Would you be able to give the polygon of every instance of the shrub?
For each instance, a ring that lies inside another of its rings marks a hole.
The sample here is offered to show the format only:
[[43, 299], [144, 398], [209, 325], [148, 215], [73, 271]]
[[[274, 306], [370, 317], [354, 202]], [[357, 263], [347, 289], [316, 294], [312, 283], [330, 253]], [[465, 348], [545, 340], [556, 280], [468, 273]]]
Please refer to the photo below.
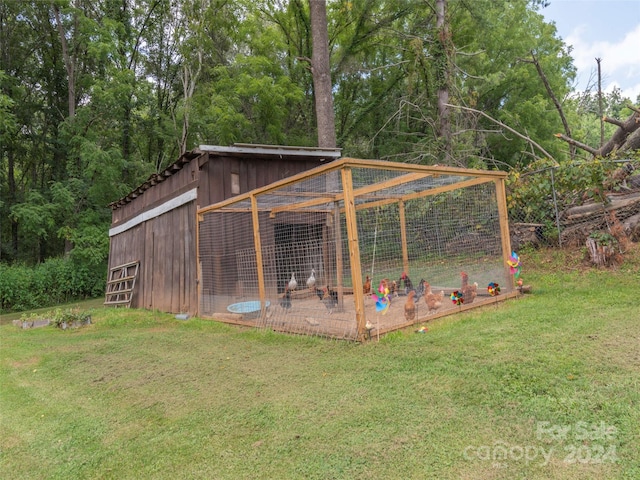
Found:
[[106, 265], [99, 266], [82, 264], [67, 258], [51, 258], [40, 264], [33, 267], [29, 267], [22, 265], [0, 265], [0, 309], [3, 313], [45, 307], [80, 299], [96, 297], [104, 293], [106, 277]]

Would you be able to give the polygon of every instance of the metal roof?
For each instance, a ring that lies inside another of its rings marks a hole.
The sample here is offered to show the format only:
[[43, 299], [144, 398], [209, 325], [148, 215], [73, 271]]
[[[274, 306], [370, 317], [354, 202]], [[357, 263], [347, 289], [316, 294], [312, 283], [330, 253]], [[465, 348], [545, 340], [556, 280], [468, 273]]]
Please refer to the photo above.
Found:
[[272, 145], [250, 144], [236, 143], [231, 146], [222, 146], [202, 145], [198, 146], [200, 151], [223, 155], [228, 154], [236, 156], [241, 155], [264, 156], [293, 157], [318, 158], [321, 160], [334, 160], [341, 157], [341, 149], [337, 148], [324, 148], [310, 147], [288, 146]]

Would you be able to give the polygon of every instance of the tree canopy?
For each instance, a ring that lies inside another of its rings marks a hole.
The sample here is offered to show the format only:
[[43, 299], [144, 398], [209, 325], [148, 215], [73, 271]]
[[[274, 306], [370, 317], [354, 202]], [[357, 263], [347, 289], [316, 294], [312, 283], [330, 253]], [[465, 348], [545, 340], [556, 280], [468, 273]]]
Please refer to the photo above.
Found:
[[[0, 2], [0, 262], [34, 262], [72, 252], [89, 262], [104, 262], [107, 252], [106, 230], [111, 219], [108, 205], [200, 143], [227, 145], [235, 142], [310, 146], [318, 144], [314, 79], [311, 62], [313, 51], [309, 0], [25, 0]], [[600, 146], [592, 127], [599, 122], [592, 95], [570, 95], [575, 71], [569, 50], [539, 12], [545, 2], [528, 0], [328, 0], [326, 10], [336, 140], [344, 155], [408, 162], [505, 169], [526, 165], [542, 155], [526, 139], [534, 141], [559, 162], [569, 158], [569, 146], [553, 137], [564, 126], [548, 90], [554, 93], [582, 142]], [[609, 115], [628, 115], [619, 94], [605, 97]]]

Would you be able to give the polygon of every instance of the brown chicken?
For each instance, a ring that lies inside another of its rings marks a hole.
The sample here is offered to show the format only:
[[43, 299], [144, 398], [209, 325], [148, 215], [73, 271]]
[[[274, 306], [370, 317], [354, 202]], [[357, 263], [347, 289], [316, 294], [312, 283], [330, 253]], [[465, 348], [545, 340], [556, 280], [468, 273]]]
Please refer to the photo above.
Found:
[[443, 302], [444, 295], [444, 291], [442, 291], [438, 294], [434, 294], [429, 283], [425, 281], [424, 284], [424, 298], [427, 305], [429, 314], [438, 310], [442, 306]]
[[368, 274], [366, 277], [366, 279], [363, 285], [363, 293], [366, 294], [370, 294], [371, 292], [371, 280]]
[[463, 271], [461, 274], [461, 291], [463, 295], [463, 300], [466, 305], [473, 302], [477, 295], [477, 289], [478, 285], [476, 281], [473, 285], [469, 285], [468, 277], [467, 273]]
[[415, 295], [415, 291], [410, 291], [407, 298], [404, 309], [404, 313], [406, 321], [413, 321], [416, 316], [416, 305], [414, 299]]

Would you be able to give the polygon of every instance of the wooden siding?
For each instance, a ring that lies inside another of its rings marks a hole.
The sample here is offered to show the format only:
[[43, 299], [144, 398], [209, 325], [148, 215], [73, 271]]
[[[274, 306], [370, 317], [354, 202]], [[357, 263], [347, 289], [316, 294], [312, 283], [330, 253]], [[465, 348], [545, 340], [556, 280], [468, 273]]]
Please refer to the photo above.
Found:
[[139, 276], [131, 307], [155, 309], [167, 312], [196, 314], [197, 308], [197, 284], [195, 242], [195, 227], [196, 211], [195, 202], [191, 202], [110, 238], [111, 239], [109, 262], [110, 267], [117, 265], [123, 261], [141, 261]]
[[149, 187], [136, 197], [127, 203], [112, 210], [112, 227], [116, 226], [123, 223], [139, 214], [163, 203], [168, 199], [176, 197], [176, 196], [197, 186], [199, 177], [198, 157], [185, 164], [181, 169], [171, 172], [160, 174], [164, 180]]
[[[197, 196], [195, 200], [132, 227], [110, 237], [109, 268], [132, 261], [140, 260], [140, 271], [131, 306], [139, 308], [157, 309], [165, 312], [197, 314], [198, 310], [198, 289], [196, 243], [196, 217], [197, 209], [234, 196], [231, 191], [231, 173], [239, 174], [241, 194], [326, 163], [319, 159], [300, 155], [282, 158], [274, 156], [237, 156], [206, 152], [185, 156], [163, 172], [154, 176], [122, 200], [112, 204], [112, 228], [120, 226], [142, 214], [162, 205], [188, 191], [197, 189]], [[248, 221], [251, 232], [251, 219], [249, 214], [239, 222], [224, 222], [215, 226], [216, 254], [202, 261], [203, 275], [222, 270], [216, 267], [215, 262], [232, 260], [225, 257], [225, 239], [234, 238], [226, 235], [240, 228], [246, 228]], [[215, 284], [230, 290], [236, 287], [237, 278], [215, 279]], [[254, 246], [250, 234], [247, 238], [247, 248]], [[266, 234], [273, 236], [272, 230]]]
[[215, 157], [211, 156], [207, 162], [202, 162], [200, 188], [198, 201], [200, 208], [225, 200], [234, 196], [231, 191], [231, 173], [239, 174], [240, 186], [240, 193], [245, 193], [291, 176], [311, 169], [326, 163], [316, 159], [300, 158], [284, 159], [262, 158], [237, 158], [228, 156], [222, 157]]

